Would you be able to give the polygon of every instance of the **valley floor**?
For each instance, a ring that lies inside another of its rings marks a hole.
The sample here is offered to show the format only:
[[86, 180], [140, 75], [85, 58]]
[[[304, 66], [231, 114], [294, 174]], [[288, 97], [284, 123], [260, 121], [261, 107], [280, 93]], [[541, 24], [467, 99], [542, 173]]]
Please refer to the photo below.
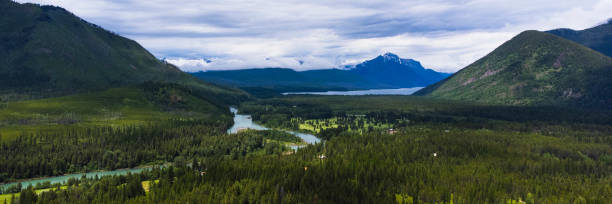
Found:
[[[44, 203], [68, 203], [108, 202], [141, 203], [324, 203], [519, 203], [610, 203], [612, 195], [612, 112], [597, 110], [582, 110], [552, 107], [489, 106], [406, 96], [287, 96], [246, 102], [239, 105], [240, 114], [250, 114], [253, 120], [267, 127], [312, 132], [324, 141], [292, 152], [285, 144], [298, 142], [295, 136], [279, 131], [241, 131], [236, 134], [226, 134], [231, 122], [208, 120], [174, 120], [141, 128], [90, 129], [86, 134], [80, 130], [52, 137], [44, 135], [20, 136], [3, 145], [1, 154], [24, 155], [13, 159], [0, 160], [9, 168], [0, 168], [0, 174], [9, 179], [18, 178], [18, 172], [30, 172], [22, 176], [45, 174], [82, 168], [114, 168], [108, 164], [136, 165], [143, 162], [168, 161], [175, 164], [165, 168], [155, 168], [136, 174], [77, 180], [62, 185], [64, 189], [36, 192], [36, 188], [4, 189], [5, 193], [19, 193], [19, 199]], [[46, 162], [24, 166], [17, 162], [37, 157]]]

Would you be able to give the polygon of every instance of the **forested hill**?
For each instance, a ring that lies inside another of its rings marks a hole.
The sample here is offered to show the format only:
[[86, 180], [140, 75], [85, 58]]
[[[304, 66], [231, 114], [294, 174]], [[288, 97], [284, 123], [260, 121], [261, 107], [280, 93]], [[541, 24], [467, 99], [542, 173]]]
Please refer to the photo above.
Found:
[[430, 69], [426, 69], [417, 61], [410, 59], [403, 59], [392, 53], [387, 53], [357, 65], [351, 69], [329, 69], [302, 71], [296, 71], [291, 69], [281, 68], [252, 69], [223, 71], [210, 71], [193, 73], [193, 75], [207, 81], [219, 84], [248, 88], [255, 87], [266, 88], [284, 91], [340, 90], [365, 89], [398, 88], [423, 87], [446, 78], [449, 74], [434, 71]]
[[217, 71], [198, 72], [192, 74], [203, 80], [218, 84], [241, 87], [256, 87], [267, 88], [282, 91], [296, 91], [331, 90], [360, 89], [365, 89], [373, 87], [388, 88], [392, 88], [392, 86], [387, 85], [370, 81], [354, 73], [337, 69], [313, 70], [299, 72], [291, 69], [283, 68], [266, 68], [262, 69], [249, 69], [239, 70]]
[[551, 34], [535, 31], [525, 31], [502, 45], [489, 54], [445, 80], [419, 91], [415, 95], [425, 95], [433, 97], [457, 100], [474, 101], [497, 104], [526, 105], [565, 105], [592, 108], [612, 108], [612, 58], [576, 43]]
[[600, 52], [608, 56], [612, 57], [612, 18], [607, 23], [591, 28], [583, 30], [578, 31], [570, 29], [558, 29], [552, 30], [547, 32], [576, 42]]
[[93, 24], [87, 22], [62, 8], [51, 6], [41, 6], [33, 4], [21, 4], [8, 0], [0, 0], [0, 81], [1, 97], [12, 99], [49, 97], [122, 86], [136, 84], [146, 81], [156, 81], [175, 82], [191, 86], [214, 94], [223, 93], [227, 95], [242, 95], [240, 91], [225, 89], [206, 84], [183, 72], [172, 65], [160, 61], [136, 42], [113, 33]]

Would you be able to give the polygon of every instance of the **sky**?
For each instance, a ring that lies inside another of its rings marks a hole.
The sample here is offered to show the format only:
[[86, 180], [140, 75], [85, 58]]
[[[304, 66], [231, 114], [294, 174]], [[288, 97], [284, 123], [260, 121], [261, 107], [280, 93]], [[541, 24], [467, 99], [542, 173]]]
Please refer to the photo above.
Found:
[[291, 68], [297, 70], [336, 68], [352, 65], [388, 52], [420, 61], [425, 67], [444, 72], [454, 72], [481, 58], [506, 41], [525, 30], [538, 30], [543, 31], [558, 28], [585, 29], [605, 22], [612, 17], [612, 0], [413, 0], [409, 1], [349, 0], [289, 0], [281, 1], [259, 0], [33, 0], [17, 0], [17, 1], [59, 6], [65, 8], [83, 19], [138, 42], [160, 59], [164, 58], [187, 72], [214, 70], [275, 67]]

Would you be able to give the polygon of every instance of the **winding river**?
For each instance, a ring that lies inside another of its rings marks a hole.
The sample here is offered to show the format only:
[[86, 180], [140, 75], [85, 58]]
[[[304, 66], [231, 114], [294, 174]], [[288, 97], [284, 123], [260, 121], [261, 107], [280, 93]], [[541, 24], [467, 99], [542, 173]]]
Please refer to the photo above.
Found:
[[[116, 175], [125, 175], [129, 173], [139, 173], [147, 169], [150, 169], [154, 167], [140, 167], [142, 168], [121, 169], [110, 171], [100, 171], [84, 173], [67, 174], [62, 176], [38, 178], [4, 184], [0, 184], [0, 188], [6, 189], [19, 183], [21, 183], [23, 189], [30, 185], [34, 186], [40, 183], [49, 182], [52, 184], [63, 183], [72, 178], [80, 178], [84, 175], [88, 178]], [[238, 110], [235, 108], [230, 108], [230, 110], [234, 115], [234, 125], [226, 131], [230, 134], [236, 133], [241, 130], [246, 129], [265, 130], [269, 129], [253, 122], [250, 115], [245, 115], [237, 114]], [[321, 140], [313, 135], [291, 131], [285, 131], [299, 137], [309, 144], [319, 143]], [[290, 147], [295, 150], [305, 146], [303, 145], [294, 145]]]
[[[250, 115], [244, 115], [238, 114], [238, 110], [232, 107], [230, 110], [234, 115], [234, 125], [227, 131], [230, 135], [236, 133], [241, 130], [247, 129], [264, 130], [270, 129], [260, 125], [253, 122]], [[293, 131], [286, 131], [286, 132], [296, 136], [303, 140], [308, 144], [313, 144], [321, 142], [321, 140], [315, 136], [311, 134], [302, 133]], [[305, 146], [303, 145], [294, 145], [290, 147], [295, 150]]]

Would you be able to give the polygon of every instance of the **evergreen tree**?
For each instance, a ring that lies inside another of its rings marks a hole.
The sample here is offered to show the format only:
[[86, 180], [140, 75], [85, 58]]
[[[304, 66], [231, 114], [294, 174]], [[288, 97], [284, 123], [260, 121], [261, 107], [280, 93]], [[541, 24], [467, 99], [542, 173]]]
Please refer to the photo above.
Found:
[[31, 186], [21, 191], [19, 198], [19, 204], [33, 204], [37, 202], [38, 197], [32, 187]]

